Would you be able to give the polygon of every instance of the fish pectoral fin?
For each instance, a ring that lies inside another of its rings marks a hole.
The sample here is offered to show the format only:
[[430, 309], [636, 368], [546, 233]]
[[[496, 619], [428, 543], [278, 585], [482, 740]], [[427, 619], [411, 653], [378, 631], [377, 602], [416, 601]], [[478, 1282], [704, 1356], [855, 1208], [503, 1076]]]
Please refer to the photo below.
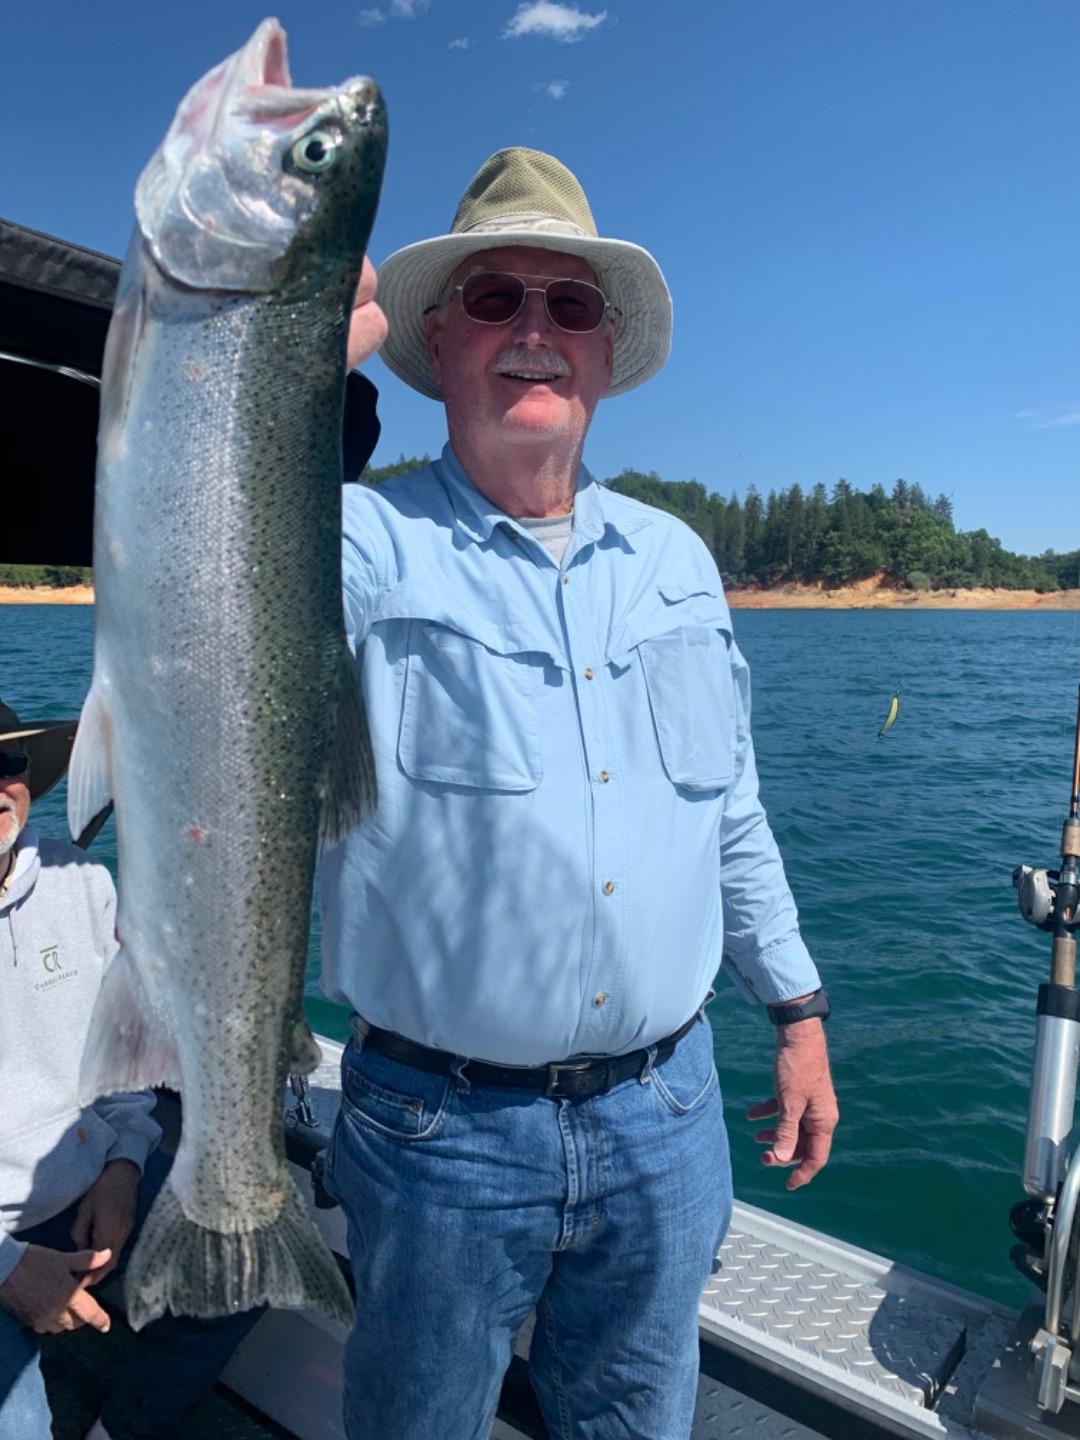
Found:
[[72, 837], [77, 839], [91, 822], [112, 800], [111, 748], [112, 730], [111, 715], [99, 684], [96, 680], [92, 685], [83, 706], [73, 747], [68, 776], [68, 822]]
[[322, 1053], [306, 1020], [302, 1018], [295, 1022], [290, 1039], [290, 1052], [288, 1066], [289, 1073], [305, 1075], [313, 1072], [322, 1061]]
[[158, 1085], [180, 1090], [180, 1065], [174, 1042], [148, 1012], [128, 953], [121, 947], [107, 969], [93, 1009], [81, 1066], [79, 1086], [80, 1104], [90, 1104], [100, 1096]]
[[343, 642], [338, 678], [336, 707], [327, 767], [319, 792], [321, 807], [320, 838], [323, 844], [334, 845], [373, 811], [376, 800], [376, 784], [374, 760], [365, 708], [355, 664]]
[[125, 1288], [128, 1322], [136, 1330], [165, 1312], [206, 1318], [240, 1313], [265, 1303], [279, 1309], [317, 1309], [347, 1327], [354, 1320], [353, 1305], [337, 1262], [313, 1223], [290, 1175], [282, 1172], [282, 1211], [267, 1228], [231, 1233], [208, 1229], [187, 1218], [169, 1179], [162, 1188], [149, 1213], [126, 1269]]

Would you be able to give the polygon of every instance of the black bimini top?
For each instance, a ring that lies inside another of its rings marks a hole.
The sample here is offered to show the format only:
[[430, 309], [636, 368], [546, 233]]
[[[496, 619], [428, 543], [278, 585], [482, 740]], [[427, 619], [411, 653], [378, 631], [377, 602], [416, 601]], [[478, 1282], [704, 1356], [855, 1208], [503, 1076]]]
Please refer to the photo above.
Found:
[[[120, 261], [0, 219], [0, 490], [5, 500], [5, 523], [0, 529], [0, 564], [91, 565], [94, 479], [102, 356], [120, 271]], [[348, 378], [343, 442], [346, 479], [355, 480], [371, 455], [379, 436], [375, 386], [354, 371]]]

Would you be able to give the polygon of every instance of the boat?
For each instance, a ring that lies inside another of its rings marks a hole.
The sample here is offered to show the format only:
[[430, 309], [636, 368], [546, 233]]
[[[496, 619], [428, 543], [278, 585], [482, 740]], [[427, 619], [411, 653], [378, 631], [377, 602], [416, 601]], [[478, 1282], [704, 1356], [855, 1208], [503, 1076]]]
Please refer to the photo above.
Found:
[[[1014, 1262], [1033, 1284], [1030, 1301], [1019, 1311], [739, 1201], [699, 1307], [701, 1376], [692, 1440], [731, 1440], [746, 1432], [771, 1440], [811, 1440], [816, 1433], [846, 1440], [880, 1440], [884, 1437], [1080, 1437], [1080, 1320], [1077, 1316], [1080, 1162], [1068, 1160], [1080, 1032], [1080, 1006], [1067, 959], [1075, 918], [1080, 829], [1077, 762], [1059, 872], [1019, 867], [1015, 877], [1023, 916], [1055, 937], [1052, 981], [1041, 988], [1029, 1135], [1022, 1177], [1028, 1197], [1013, 1208]], [[0, 564], [90, 565], [94, 455], [101, 356], [119, 269], [117, 260], [0, 220], [0, 379], [5, 491], [15, 522], [4, 527]], [[282, 1436], [305, 1440], [341, 1438], [342, 1327], [315, 1313], [270, 1311], [238, 1349], [199, 1418], [198, 1436]], [[319, 1036], [324, 1062], [310, 1078], [292, 1077], [282, 1100], [286, 1152], [316, 1224], [348, 1274], [344, 1217], [321, 1188], [319, 1167], [340, 1102], [338, 1042]], [[106, 1341], [86, 1330], [47, 1343], [44, 1365], [59, 1440], [79, 1440], [94, 1416], [95, 1388], [109, 1371], [102, 1347], [129, 1344], [118, 1288], [104, 1294], [118, 1318]], [[519, 1335], [492, 1434], [498, 1440], [543, 1440], [547, 1433], [526, 1378], [530, 1325]], [[346, 479], [357, 479], [377, 437], [373, 386], [355, 374], [348, 381]], [[169, 1141], [179, 1131], [179, 1097], [162, 1091], [157, 1108]]]

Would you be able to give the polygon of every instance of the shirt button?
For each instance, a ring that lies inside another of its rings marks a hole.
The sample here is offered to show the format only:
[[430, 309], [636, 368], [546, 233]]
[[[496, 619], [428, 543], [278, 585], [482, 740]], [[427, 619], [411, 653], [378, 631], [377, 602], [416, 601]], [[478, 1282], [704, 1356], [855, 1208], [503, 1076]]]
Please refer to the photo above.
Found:
[[616, 887], [614, 882], [610, 881], [605, 882], [602, 888], [604, 896], [611, 896], [614, 892]]
[[598, 992], [593, 999], [594, 1006], [599, 1007], [605, 1003], [607, 998], [605, 992]]
[[608, 783], [611, 777], [609, 773], [605, 770], [601, 770], [598, 777], [601, 782]]
[[569, 577], [566, 573], [561, 576], [561, 581], [563, 585], [567, 585], [569, 582]]
[[590, 680], [594, 677], [594, 671], [590, 668], [586, 668], [583, 673], [585, 679]]

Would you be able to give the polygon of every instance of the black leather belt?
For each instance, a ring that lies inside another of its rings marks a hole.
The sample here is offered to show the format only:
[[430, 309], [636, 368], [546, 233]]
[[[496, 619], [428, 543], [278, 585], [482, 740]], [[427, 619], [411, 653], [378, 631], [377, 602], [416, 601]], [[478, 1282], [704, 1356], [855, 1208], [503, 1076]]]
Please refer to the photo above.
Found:
[[[648, 1063], [649, 1049], [640, 1049], [621, 1056], [560, 1062], [532, 1068], [503, 1066], [471, 1059], [460, 1065], [461, 1073], [471, 1083], [540, 1090], [548, 1097], [582, 1099], [603, 1093], [625, 1080], [641, 1075]], [[459, 1058], [451, 1053], [419, 1045], [392, 1032], [370, 1026], [362, 1039], [363, 1048], [370, 1048], [394, 1060], [431, 1073], [451, 1074]], [[682, 1027], [656, 1044], [653, 1065], [658, 1066], [670, 1058], [678, 1042], [691, 1030], [700, 1015], [696, 1012]]]

